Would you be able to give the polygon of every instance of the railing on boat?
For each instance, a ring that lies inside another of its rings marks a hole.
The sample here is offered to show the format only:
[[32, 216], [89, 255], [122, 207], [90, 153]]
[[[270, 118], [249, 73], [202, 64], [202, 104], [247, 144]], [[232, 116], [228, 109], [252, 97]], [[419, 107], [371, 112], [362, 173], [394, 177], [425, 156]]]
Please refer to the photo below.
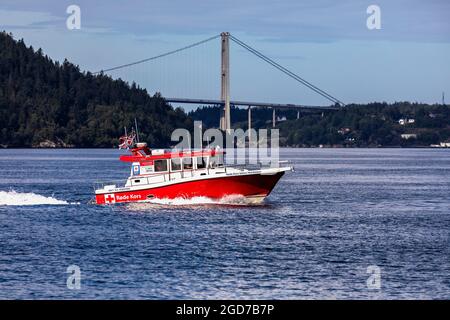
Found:
[[[172, 181], [172, 177], [176, 174], [180, 174], [182, 180], [183, 179], [197, 176], [192, 173], [198, 171], [205, 171], [204, 175], [210, 175], [210, 170], [215, 169], [217, 174], [224, 173], [228, 175], [234, 175], [245, 174], [251, 171], [258, 171], [266, 168], [289, 167], [293, 168], [291, 161], [285, 160], [283, 161], [278, 161], [278, 166], [263, 165], [261, 162], [254, 164], [245, 164], [223, 165], [212, 168], [197, 169], [176, 171], [169, 171], [152, 174], [148, 176], [136, 176], [131, 181], [131, 186], [150, 185], [157, 183]], [[122, 180], [118, 180], [102, 182], [96, 181], [94, 184], [94, 190], [104, 189], [104, 190], [120, 188], [126, 188], [130, 186], [126, 186], [127, 178]], [[148, 179], [156, 176], [162, 177], [161, 181], [152, 181]], [[229, 172], [230, 169], [239, 170], [242, 172]], [[222, 172], [218, 172], [216, 171], [221, 169], [225, 170]], [[139, 183], [133, 182], [140, 179]]]
[[105, 189], [105, 187], [111, 187], [106, 189], [112, 189], [125, 187], [126, 179], [122, 179], [124, 180], [104, 181], [95, 181], [93, 185], [95, 191], [96, 190], [101, 189]]

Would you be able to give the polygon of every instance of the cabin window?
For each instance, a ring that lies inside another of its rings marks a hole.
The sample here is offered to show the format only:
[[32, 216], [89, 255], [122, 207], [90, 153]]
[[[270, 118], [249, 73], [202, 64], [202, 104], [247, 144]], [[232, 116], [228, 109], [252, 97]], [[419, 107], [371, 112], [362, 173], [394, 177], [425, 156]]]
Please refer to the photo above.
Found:
[[183, 158], [183, 169], [185, 170], [189, 170], [193, 169], [193, 167], [192, 158]]
[[210, 168], [221, 167], [223, 167], [223, 155], [216, 155], [218, 156], [214, 156], [210, 157]]
[[202, 157], [198, 157], [196, 158], [197, 160], [197, 169], [204, 169], [206, 166], [206, 162], [204, 158]]
[[181, 159], [179, 158], [172, 158], [171, 161], [171, 170], [173, 171], [177, 171], [181, 170]]
[[167, 162], [167, 160], [155, 160], [154, 162], [155, 172], [162, 172], [167, 171], [168, 167]]
[[211, 156], [210, 158], [209, 167], [211, 168], [215, 168], [217, 164], [216, 162], [216, 158], [215, 156]]
[[223, 154], [219, 154], [216, 156], [217, 160], [217, 164], [219, 167], [223, 167], [224, 165], [224, 156]]

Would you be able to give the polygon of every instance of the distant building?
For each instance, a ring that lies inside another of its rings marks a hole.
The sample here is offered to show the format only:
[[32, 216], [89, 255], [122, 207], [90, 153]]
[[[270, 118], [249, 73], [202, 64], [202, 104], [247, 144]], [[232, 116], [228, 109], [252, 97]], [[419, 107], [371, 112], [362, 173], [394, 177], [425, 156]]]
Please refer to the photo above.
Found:
[[415, 123], [415, 119], [410, 119], [406, 118], [404, 119], [399, 119], [398, 122], [400, 125], [412, 124]]
[[348, 133], [351, 132], [351, 129], [346, 127], [347, 128], [342, 128], [336, 131], [338, 132], [338, 133], [343, 135]]
[[286, 116], [281, 116], [283, 117], [277, 117], [277, 121], [276, 119], [277, 122], [282, 122], [287, 120]]
[[401, 134], [401, 138], [406, 140], [414, 138], [414, 139], [417, 138], [417, 134]]

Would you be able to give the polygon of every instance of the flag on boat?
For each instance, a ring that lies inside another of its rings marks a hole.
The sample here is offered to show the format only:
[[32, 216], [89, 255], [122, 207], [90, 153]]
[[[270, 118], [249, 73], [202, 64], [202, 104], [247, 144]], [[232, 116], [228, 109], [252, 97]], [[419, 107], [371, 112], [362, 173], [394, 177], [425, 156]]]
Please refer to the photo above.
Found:
[[136, 139], [136, 135], [133, 131], [130, 135], [125, 134], [119, 138], [119, 149], [129, 149], [134, 143], [135, 137]]

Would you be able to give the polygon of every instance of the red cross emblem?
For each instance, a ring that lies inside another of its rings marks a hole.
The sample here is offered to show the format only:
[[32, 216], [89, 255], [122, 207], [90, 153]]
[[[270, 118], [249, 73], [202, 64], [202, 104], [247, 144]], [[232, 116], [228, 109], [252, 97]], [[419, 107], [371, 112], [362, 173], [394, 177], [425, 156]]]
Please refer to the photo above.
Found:
[[105, 201], [105, 203], [115, 203], [116, 201], [115, 202], [115, 198], [114, 194], [106, 194], [104, 195]]

